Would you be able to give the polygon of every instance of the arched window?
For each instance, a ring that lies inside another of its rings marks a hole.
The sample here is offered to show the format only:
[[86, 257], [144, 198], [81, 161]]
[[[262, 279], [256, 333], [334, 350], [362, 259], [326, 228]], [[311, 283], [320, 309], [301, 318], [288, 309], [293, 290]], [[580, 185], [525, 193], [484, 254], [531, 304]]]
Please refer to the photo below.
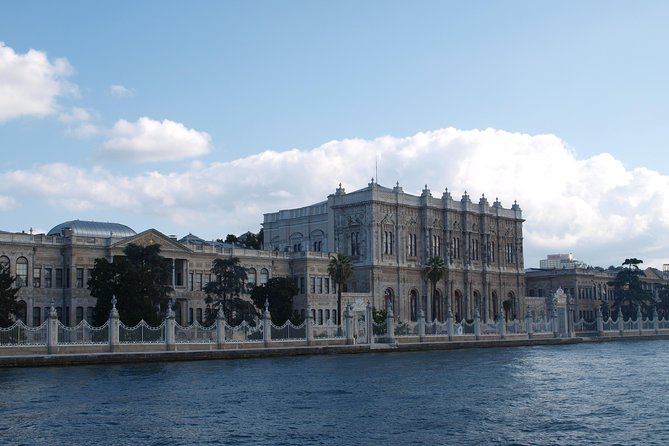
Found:
[[418, 296], [416, 290], [411, 290], [410, 295], [410, 310], [411, 314], [410, 315], [411, 321], [417, 321], [418, 309]]
[[255, 286], [256, 284], [256, 272], [255, 268], [250, 268], [247, 272], [247, 283], [250, 285]]
[[10, 263], [9, 258], [5, 256], [1, 256], [0, 259], [0, 272], [9, 272], [10, 270]]
[[28, 261], [25, 257], [21, 257], [17, 259], [16, 266], [16, 285], [20, 287], [27, 286], [28, 268]]
[[269, 278], [269, 273], [267, 269], [266, 268], [262, 268], [260, 272], [260, 285], [263, 285], [267, 283]]
[[463, 316], [463, 300], [462, 293], [458, 290], [457, 289], [454, 293], [454, 314], [456, 322], [460, 322], [462, 320]]

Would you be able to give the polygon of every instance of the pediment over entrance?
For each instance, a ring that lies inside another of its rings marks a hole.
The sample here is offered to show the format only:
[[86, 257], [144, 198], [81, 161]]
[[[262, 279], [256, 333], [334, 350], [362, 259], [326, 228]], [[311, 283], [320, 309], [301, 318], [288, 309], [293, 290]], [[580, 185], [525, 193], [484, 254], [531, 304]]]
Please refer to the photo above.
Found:
[[122, 250], [129, 244], [134, 244], [142, 246], [147, 246], [156, 244], [160, 245], [162, 255], [169, 252], [190, 253], [193, 251], [171, 238], [154, 229], [149, 229], [134, 236], [126, 238], [112, 245], [111, 248]]

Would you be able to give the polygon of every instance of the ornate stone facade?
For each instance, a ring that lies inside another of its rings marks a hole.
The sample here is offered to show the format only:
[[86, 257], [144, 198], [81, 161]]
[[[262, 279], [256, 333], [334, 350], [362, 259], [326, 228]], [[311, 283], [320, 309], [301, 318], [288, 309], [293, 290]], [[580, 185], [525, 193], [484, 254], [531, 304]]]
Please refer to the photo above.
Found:
[[[434, 198], [426, 186], [419, 197], [404, 193], [398, 183], [392, 190], [372, 182], [365, 188], [348, 194], [341, 186], [326, 201], [302, 208], [265, 214], [264, 219], [265, 248], [273, 251], [293, 253], [291, 272], [298, 282], [306, 284], [296, 300], [296, 306], [303, 311], [309, 303], [315, 308], [332, 301], [333, 291], [331, 286], [325, 294], [318, 285], [327, 275], [328, 252], [341, 252], [350, 255], [354, 262], [354, 274], [345, 291], [365, 296], [378, 309], [383, 309], [392, 300], [395, 316], [401, 320], [416, 320], [420, 307], [431, 320], [445, 318], [449, 303], [456, 319], [472, 319], [476, 307], [485, 321], [495, 318], [506, 300], [509, 316], [524, 317], [524, 291], [522, 213], [517, 203], [505, 210], [497, 199], [491, 206], [484, 196], [475, 204], [466, 193], [460, 200], [454, 200], [446, 190], [440, 198]], [[428, 257], [441, 256], [446, 262], [447, 268], [444, 279], [439, 282], [435, 296], [428, 299], [429, 289], [423, 271]]]

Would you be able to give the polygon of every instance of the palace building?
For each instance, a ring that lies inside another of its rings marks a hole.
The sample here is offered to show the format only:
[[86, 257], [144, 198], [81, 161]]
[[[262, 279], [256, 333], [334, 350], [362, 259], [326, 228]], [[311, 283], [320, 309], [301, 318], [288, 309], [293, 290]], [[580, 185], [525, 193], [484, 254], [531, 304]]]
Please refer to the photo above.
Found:
[[[505, 209], [497, 199], [491, 205], [484, 196], [475, 204], [467, 194], [455, 201], [447, 190], [439, 197], [433, 197], [427, 185], [419, 197], [405, 193], [398, 184], [391, 190], [372, 181], [364, 188], [347, 194], [341, 186], [324, 201], [297, 209], [283, 210], [263, 215], [264, 247], [260, 250], [246, 249], [228, 244], [204, 240], [191, 234], [179, 239], [152, 229], [137, 233], [126, 225], [75, 220], [59, 224], [46, 234], [0, 232], [0, 267], [6, 267], [17, 279], [22, 318], [30, 325], [38, 325], [44, 321], [53, 302], [64, 325], [74, 325], [83, 320], [91, 321], [96, 300], [88, 294], [87, 283], [96, 258], [115, 259], [128, 244], [160, 244], [163, 257], [171, 259], [173, 266], [171, 281], [177, 322], [183, 325], [203, 320], [205, 307], [203, 287], [211, 280], [210, 269], [215, 258], [238, 257], [247, 271], [249, 284], [261, 285], [273, 277], [293, 277], [300, 293], [294, 298], [294, 311], [304, 314], [310, 305], [316, 325], [336, 322], [336, 287], [327, 274], [330, 253], [341, 252], [353, 257], [354, 275], [344, 288], [343, 305], [350, 302], [370, 302], [376, 309], [385, 309], [391, 302], [396, 318], [403, 321], [416, 320], [421, 307], [430, 320], [445, 320], [449, 303], [456, 320], [471, 319], [477, 308], [483, 320], [495, 319], [504, 306], [516, 318], [524, 315], [525, 282], [523, 261], [522, 212], [517, 203]], [[442, 256], [447, 270], [433, 297], [423, 272], [429, 256]]]

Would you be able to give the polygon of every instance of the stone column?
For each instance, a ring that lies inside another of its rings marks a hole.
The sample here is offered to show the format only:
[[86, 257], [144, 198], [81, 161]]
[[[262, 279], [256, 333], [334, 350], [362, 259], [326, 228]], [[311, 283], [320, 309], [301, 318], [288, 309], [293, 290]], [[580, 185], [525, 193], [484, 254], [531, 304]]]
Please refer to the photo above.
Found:
[[597, 332], [599, 336], [603, 336], [604, 335], [603, 322], [603, 317], [601, 309], [601, 305], [597, 310], [596, 320], [597, 326]]
[[387, 342], [392, 344], [395, 340], [394, 333], [394, 315], [393, 311], [392, 302], [390, 302], [388, 306], [387, 317], [386, 316]]
[[448, 299], [447, 304], [447, 326], [448, 340], [452, 342], [453, 336], [453, 317], [452, 310], [450, 302]]
[[624, 335], [624, 322], [622, 312], [620, 306], [618, 309], [618, 313], [617, 318], [618, 316], [618, 321], [619, 335], [622, 336]]
[[269, 310], [269, 303], [266, 298], [265, 305], [265, 309], [263, 315], [263, 338], [264, 346], [269, 347], [271, 343], [271, 316]]
[[419, 342], [423, 342], [425, 337], [425, 316], [422, 307], [420, 307], [418, 313], [418, 320], [417, 322], [418, 326], [418, 330]]
[[528, 305], [526, 310], [525, 319], [525, 325], [527, 335], [530, 340], [533, 336], [533, 323], [532, 319], [530, 306]]
[[480, 314], [478, 306], [475, 307], [474, 316], [474, 329], [475, 339], [479, 341], [481, 333], [480, 322]]
[[216, 329], [217, 349], [224, 349], [225, 341], [225, 316], [222, 307], [218, 309], [216, 317]]
[[353, 329], [351, 309], [350, 304], [347, 304], [345, 308], [345, 328], [346, 344], [351, 346], [355, 342]]
[[306, 317], [304, 323], [305, 323], [306, 339], [307, 345], [313, 345], [313, 326], [312, 309], [311, 304], [307, 304]]
[[172, 301], [170, 300], [167, 311], [165, 323], [165, 335], [166, 351], [172, 351], [176, 350], [175, 335], [175, 324], [176, 326], [175, 317], [175, 313], [172, 307]]
[[372, 304], [368, 301], [366, 308], [366, 326], [367, 330], [368, 342], [369, 344], [373, 344], [374, 342], [373, 325], [373, 311]]
[[119, 342], [120, 324], [120, 320], [118, 311], [116, 307], [117, 300], [114, 295], [111, 301], [112, 305], [112, 308], [110, 312], [109, 325], [109, 347], [111, 352], [115, 352], [119, 350], [120, 340]]
[[504, 312], [502, 307], [500, 307], [500, 309], [498, 321], [498, 333], [500, 337], [500, 339], [505, 339], [506, 335], [506, 322]]
[[638, 332], [640, 336], [642, 333], [643, 323], [643, 319], [640, 306], [639, 304], [637, 307], [637, 318]]
[[656, 335], [659, 334], [659, 322], [657, 309], [655, 306], [653, 309], [653, 322], [654, 332]]
[[556, 339], [560, 334], [558, 326], [557, 308], [556, 307], [554, 303], [553, 306], [551, 316], [551, 328], [552, 326], [553, 335]]
[[52, 299], [51, 304], [48, 316], [47, 333], [47, 353], [50, 354], [56, 353], [57, 349], [58, 341], [58, 319], [57, 312], [55, 308], [53, 300]]

